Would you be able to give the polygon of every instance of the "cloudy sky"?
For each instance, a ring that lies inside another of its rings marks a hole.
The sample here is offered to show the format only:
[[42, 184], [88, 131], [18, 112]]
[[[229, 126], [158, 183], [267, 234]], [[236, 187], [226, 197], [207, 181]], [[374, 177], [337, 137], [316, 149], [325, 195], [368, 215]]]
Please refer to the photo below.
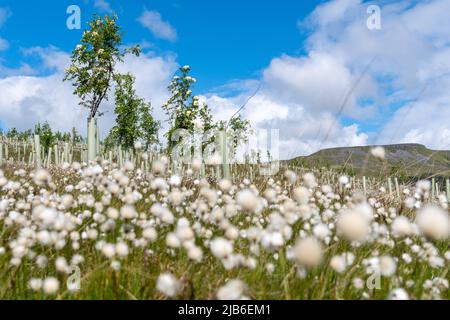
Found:
[[[87, 112], [80, 107], [69, 83], [62, 83], [64, 68], [68, 65], [70, 53], [80, 39], [84, 27], [93, 14], [117, 13], [123, 30], [125, 44], [140, 44], [145, 52], [139, 57], [128, 57], [118, 69], [131, 72], [137, 77], [137, 93], [151, 101], [157, 118], [164, 121], [165, 117], [160, 107], [168, 97], [167, 85], [179, 66], [189, 64], [198, 81], [193, 91], [208, 103], [217, 119], [226, 119], [257, 91], [242, 113], [257, 128], [274, 128], [280, 130], [281, 157], [285, 158], [311, 153], [324, 147], [414, 142], [436, 149], [450, 149], [450, 0], [365, 2], [360, 0], [300, 1], [287, 0], [265, 1], [155, 0], [151, 1], [81, 0], [66, 1], [34, 0], [21, 1], [3, 0], [0, 4], [0, 125], [5, 129], [16, 127], [20, 129], [32, 128], [37, 121], [48, 121], [55, 129], [68, 130], [74, 126], [80, 131], [85, 132]], [[73, 3], [81, 8], [82, 30], [69, 30], [66, 25], [67, 7]], [[101, 132], [105, 134], [113, 124], [112, 100], [100, 107], [106, 112], [100, 121]], [[368, 8], [372, 5], [380, 7], [380, 28], [368, 28], [367, 21], [376, 17]]]

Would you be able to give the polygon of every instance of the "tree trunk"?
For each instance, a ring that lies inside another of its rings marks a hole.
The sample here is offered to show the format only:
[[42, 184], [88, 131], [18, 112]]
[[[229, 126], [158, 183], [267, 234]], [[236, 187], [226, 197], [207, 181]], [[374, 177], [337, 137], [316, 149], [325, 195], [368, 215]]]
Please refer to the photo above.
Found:
[[227, 132], [224, 130], [219, 132], [219, 142], [222, 160], [222, 177], [225, 179], [230, 180], [230, 169], [229, 164], [228, 149], [228, 145]]
[[96, 131], [97, 123], [97, 119], [95, 118], [88, 118], [87, 128], [88, 128], [87, 136], [88, 152], [88, 162], [95, 160], [95, 159], [97, 155], [97, 148], [96, 144], [97, 144], [96, 134], [97, 130]]
[[41, 167], [41, 154], [40, 143], [40, 139], [39, 135], [34, 135], [34, 148], [35, 156], [34, 158], [36, 167]]

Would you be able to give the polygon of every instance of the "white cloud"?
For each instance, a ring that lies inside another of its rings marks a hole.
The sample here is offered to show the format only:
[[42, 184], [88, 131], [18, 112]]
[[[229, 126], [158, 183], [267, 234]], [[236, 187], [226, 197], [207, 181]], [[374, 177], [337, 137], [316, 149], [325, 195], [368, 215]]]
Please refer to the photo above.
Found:
[[[378, 86], [380, 95], [374, 101], [379, 107], [393, 105], [393, 117], [383, 116], [385, 124], [376, 135], [376, 143], [416, 142], [438, 149], [450, 149], [448, 135], [450, 116], [450, 93], [448, 89], [450, 82], [450, 21], [447, 16], [450, 9], [450, 0], [433, 0], [424, 2], [402, 1], [381, 6], [382, 30], [371, 31], [364, 27], [366, 16], [362, 15], [367, 5], [359, 1], [353, 1], [350, 7], [346, 1], [333, 1], [318, 7], [308, 20], [308, 24], [314, 28], [314, 32], [307, 42], [309, 50], [332, 52], [350, 70], [360, 70], [368, 60], [374, 57], [374, 62], [369, 69], [368, 75]], [[344, 10], [331, 10], [339, 3]]]
[[95, 0], [94, 5], [94, 7], [98, 9], [103, 12], [111, 12], [112, 10], [110, 4], [110, 3], [105, 0]]
[[[3, 25], [11, 14], [10, 10], [6, 8], [0, 8], [0, 28]], [[8, 49], [9, 47], [9, 42], [5, 39], [1, 37], [0, 38], [0, 51], [3, 51]]]
[[36, 70], [28, 64], [26, 63], [21, 63], [20, 67], [16, 68], [11, 68], [4, 66], [0, 61], [0, 78], [3, 77], [15, 76], [22, 75], [22, 76], [29, 75], [33, 75], [37, 74], [37, 70]]
[[407, 104], [396, 111], [380, 133], [379, 141], [384, 143], [401, 142], [412, 142], [421, 143], [431, 148], [450, 150], [450, 94], [442, 94], [450, 85], [450, 76], [438, 81], [432, 82], [424, 88], [420, 98]]
[[45, 47], [33, 47], [22, 50], [23, 54], [26, 56], [35, 55], [39, 57], [42, 63], [40, 64], [41, 68], [46, 69], [44, 70], [54, 71], [62, 73], [66, 67], [70, 65], [70, 56], [68, 53], [61, 51], [57, 48], [53, 46]]
[[[283, 56], [272, 60], [269, 67], [264, 70], [264, 79], [280, 100], [287, 102], [295, 102], [306, 106], [312, 112], [332, 111], [337, 112], [340, 108], [345, 97], [351, 90], [357, 78], [343, 63], [331, 55], [326, 53], [310, 52], [308, 56], [302, 57], [297, 57]], [[351, 95], [343, 110], [344, 114], [357, 118], [361, 112], [357, 107], [356, 98], [369, 97], [374, 96], [376, 88], [373, 82], [368, 78], [363, 78], [362, 82]]]
[[[251, 122], [253, 129], [279, 129], [280, 141], [280, 159], [288, 159], [302, 154], [304, 155], [312, 153], [322, 148], [334, 146], [365, 145], [368, 139], [367, 135], [359, 132], [357, 124], [342, 126], [339, 121], [328, 111], [309, 110], [301, 104], [280, 99], [276, 89], [272, 88], [269, 83], [263, 82], [263, 87], [246, 105], [240, 114]], [[252, 93], [245, 92], [233, 97], [224, 97], [214, 94], [201, 96], [201, 102], [206, 102], [211, 108], [217, 120], [228, 120], [245, 102]]]
[[151, 11], [145, 10], [142, 14], [137, 20], [146, 28], [151, 31], [154, 36], [158, 38], [171, 41], [175, 41], [177, 38], [177, 33], [174, 27], [167, 21], [163, 21], [160, 13], [156, 11]]
[[11, 14], [11, 11], [7, 8], [1, 8], [0, 6], [0, 27], [4, 24]]
[[[362, 69], [371, 59], [375, 59], [369, 70], [369, 74], [372, 78], [379, 79], [378, 84], [384, 89], [388, 88], [397, 91], [402, 91], [402, 98], [410, 98], [415, 96], [418, 90], [430, 78], [435, 77], [436, 73], [423, 73], [429, 69], [433, 57], [441, 55], [447, 50], [450, 43], [448, 12], [450, 8], [450, 0], [432, 0], [424, 3], [408, 1], [404, 1], [388, 4], [381, 7], [382, 30], [369, 30], [365, 26], [367, 16], [365, 10], [368, 5], [359, 1], [354, 1], [352, 6], [343, 5], [347, 1], [332, 1], [318, 7], [308, 20], [308, 25], [314, 29], [314, 33], [308, 38], [308, 49], [313, 51], [330, 52], [352, 70]], [[338, 4], [342, 4], [345, 10], [333, 15], [334, 19], [322, 18], [324, 12], [330, 12], [330, 8]], [[441, 65], [441, 73], [450, 70], [448, 62]], [[441, 58], [441, 62], [449, 61]]]
[[86, 120], [83, 121], [83, 110], [77, 106], [77, 99], [72, 94], [72, 90], [69, 84], [62, 82], [62, 78], [60, 74], [56, 74], [48, 77], [38, 77], [16, 76], [8, 77], [0, 80], [0, 93], [3, 98], [0, 102], [0, 117], [2, 120], [2, 124], [9, 128], [15, 127], [19, 129], [24, 129], [33, 128], [38, 121], [41, 122], [48, 121], [53, 128], [61, 130], [68, 130], [72, 127], [76, 127], [80, 130], [84, 127]]
[[9, 47], [9, 43], [6, 39], [2, 38], [0, 38], [0, 51], [3, 51], [8, 49]]

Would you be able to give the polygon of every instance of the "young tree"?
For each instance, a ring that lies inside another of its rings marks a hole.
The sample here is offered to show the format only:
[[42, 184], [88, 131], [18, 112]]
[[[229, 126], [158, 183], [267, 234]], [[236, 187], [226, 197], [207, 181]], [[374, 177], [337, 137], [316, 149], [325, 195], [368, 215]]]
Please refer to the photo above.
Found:
[[14, 138], [18, 136], [18, 130], [15, 128], [13, 128], [9, 130], [6, 135], [9, 138]]
[[137, 96], [133, 87], [134, 83], [134, 77], [130, 74], [121, 75], [119, 74], [114, 75], [114, 80], [116, 84], [115, 93], [115, 104], [116, 124], [110, 131], [108, 139], [108, 144], [120, 144], [125, 149], [131, 149], [139, 138], [140, 134], [139, 129], [139, 110], [143, 101]]
[[75, 127], [73, 127], [71, 131], [70, 138], [70, 140], [73, 144], [80, 143], [84, 140], [80, 134], [79, 135]]
[[38, 122], [35, 126], [34, 134], [40, 136], [40, 143], [43, 148], [45, 154], [47, 154], [49, 149], [49, 148], [53, 146], [55, 142], [55, 137], [48, 122], [46, 122], [42, 125]]
[[142, 140], [146, 150], [153, 144], [158, 141], [157, 133], [160, 126], [159, 122], [155, 120], [151, 114], [151, 107], [145, 100], [137, 96], [134, 88], [135, 78], [130, 74], [121, 75], [117, 73], [114, 78], [116, 84], [115, 93], [115, 104], [116, 124], [111, 130], [109, 135], [106, 140], [107, 147], [120, 144], [125, 149], [132, 149], [137, 141]]
[[122, 40], [122, 35], [120, 31], [120, 27], [116, 24], [117, 16], [110, 16], [106, 15], [103, 18], [96, 16], [88, 23], [89, 29], [84, 31], [80, 44], [77, 45], [71, 56], [71, 63], [70, 67], [66, 69], [66, 75], [64, 79], [73, 81], [74, 93], [81, 99], [79, 104], [89, 109], [89, 118], [94, 118], [97, 114], [100, 115], [99, 109], [100, 105], [103, 100], [108, 100], [108, 92], [115, 73], [115, 66], [117, 62], [123, 61], [123, 57], [129, 52], [136, 55], [140, 55], [140, 50], [139, 46], [121, 50]]
[[31, 138], [32, 134], [32, 130], [30, 129], [28, 129], [22, 132], [20, 132], [18, 136], [20, 140], [26, 140], [30, 138]]
[[149, 150], [150, 146], [159, 143], [158, 135], [158, 131], [160, 127], [160, 122], [154, 119], [151, 113], [152, 109], [150, 104], [142, 101], [139, 112], [140, 116], [139, 126], [142, 140], [143, 140], [145, 150]]
[[108, 100], [108, 92], [114, 77], [116, 63], [123, 61], [123, 58], [128, 52], [139, 56], [140, 50], [139, 46], [126, 49], [121, 49], [122, 43], [122, 35], [119, 27], [116, 23], [117, 19], [116, 15], [110, 16], [107, 15], [102, 18], [94, 15], [94, 18], [88, 23], [89, 29], [84, 31], [80, 44], [77, 45], [71, 56], [71, 63], [70, 67], [66, 69], [66, 74], [64, 80], [70, 80], [75, 89], [74, 92], [80, 99], [80, 105], [89, 108], [88, 125], [88, 138], [89, 160], [94, 159], [97, 148], [96, 143], [96, 132], [97, 130], [95, 117], [103, 115], [99, 110], [102, 100]]
[[171, 82], [168, 88], [172, 95], [166, 103], [162, 106], [169, 118], [168, 121], [170, 122], [171, 126], [166, 134], [167, 140], [168, 150], [171, 150], [179, 141], [173, 137], [176, 130], [183, 129], [192, 134], [194, 130], [195, 122], [199, 109], [198, 100], [192, 97], [191, 85], [196, 82], [195, 78], [189, 76], [190, 68], [189, 66], [184, 66], [179, 69], [181, 74], [174, 77]]
[[245, 120], [241, 118], [241, 115], [239, 115], [234, 117], [229, 121], [228, 125], [229, 129], [231, 129], [233, 135], [232, 142], [233, 151], [236, 152], [236, 150], [239, 146], [240, 144], [244, 142], [248, 142], [248, 134], [249, 136], [251, 126], [249, 121], [245, 119]]
[[221, 121], [217, 124], [218, 130], [225, 131], [227, 132], [228, 137], [231, 141], [231, 150], [229, 150], [230, 153], [234, 158], [238, 147], [242, 142], [248, 142], [248, 138], [251, 128], [249, 120], [243, 120], [240, 115], [232, 117], [229, 121]]

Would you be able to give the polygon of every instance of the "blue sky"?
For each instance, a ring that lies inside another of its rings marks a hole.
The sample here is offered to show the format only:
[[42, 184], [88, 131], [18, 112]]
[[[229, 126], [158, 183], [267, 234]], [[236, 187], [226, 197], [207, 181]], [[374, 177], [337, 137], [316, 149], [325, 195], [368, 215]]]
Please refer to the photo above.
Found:
[[[163, 122], [165, 116], [160, 107], [168, 97], [166, 87], [178, 66], [189, 64], [197, 80], [194, 93], [210, 106], [216, 119], [227, 119], [260, 86], [259, 90], [241, 114], [250, 120], [254, 128], [279, 129], [283, 157], [310, 153], [325, 147], [390, 143], [416, 142], [438, 149], [450, 149], [450, 25], [450, 0], [415, 1], [411, 0], [375, 1], [350, 0], [310, 1], [279, 0], [275, 1], [208, 1], [160, 0], [156, 1], [76, 0], [35, 0], [19, 1], [3, 0], [0, 5], [0, 120], [4, 127], [28, 128], [38, 121], [48, 121], [57, 129], [66, 130], [73, 126], [84, 132], [85, 112], [78, 107], [69, 84], [61, 81], [71, 51], [79, 41], [82, 30], [69, 30], [66, 26], [67, 6], [75, 4], [81, 8], [82, 29], [95, 12], [100, 15], [116, 12], [125, 35], [124, 44], [141, 44], [145, 53], [138, 58], [127, 57], [117, 69], [135, 74], [137, 92], [153, 104], [155, 116]], [[106, 114], [100, 121], [102, 134], [106, 134], [114, 121], [111, 99], [102, 106]], [[367, 22], [374, 16], [379, 23], [378, 28], [369, 28]], [[372, 15], [374, 4], [379, 14]]]

